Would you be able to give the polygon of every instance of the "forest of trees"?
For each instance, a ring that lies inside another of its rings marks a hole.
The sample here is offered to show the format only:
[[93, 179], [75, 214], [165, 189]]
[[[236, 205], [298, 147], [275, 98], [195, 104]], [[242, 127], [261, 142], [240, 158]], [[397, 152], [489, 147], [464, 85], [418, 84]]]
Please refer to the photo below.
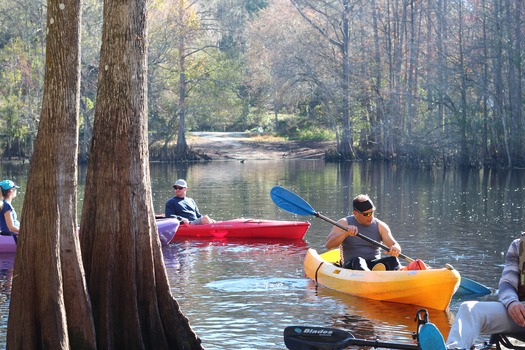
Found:
[[[148, 2], [148, 113], [150, 158], [160, 160], [178, 160], [192, 158], [186, 140], [187, 131], [234, 131], [261, 130], [289, 137], [330, 137], [337, 141], [337, 150], [329, 155], [335, 159], [379, 159], [416, 163], [472, 166], [525, 167], [523, 72], [524, 49], [521, 43], [525, 28], [523, 1], [508, 0], [152, 0]], [[0, 90], [0, 153], [3, 158], [32, 156], [41, 110], [45, 64], [46, 0], [21, 0], [0, 3]], [[102, 2], [94, 0], [84, 0], [82, 12], [79, 159], [85, 161], [88, 157], [93, 131], [102, 25]]]

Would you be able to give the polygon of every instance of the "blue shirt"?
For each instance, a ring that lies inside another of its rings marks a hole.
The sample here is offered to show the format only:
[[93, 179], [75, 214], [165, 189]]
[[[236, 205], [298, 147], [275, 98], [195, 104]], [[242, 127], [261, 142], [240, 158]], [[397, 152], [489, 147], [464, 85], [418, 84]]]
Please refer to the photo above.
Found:
[[10, 203], [4, 200], [3, 203], [3, 207], [1, 211], [0, 212], [0, 230], [3, 232], [10, 232], [5, 219], [5, 213], [10, 212], [14, 226], [19, 227], [20, 227], [20, 223], [17, 219], [17, 215], [15, 210]]
[[166, 202], [165, 209], [165, 216], [168, 217], [175, 216], [179, 216], [187, 219], [191, 222], [201, 217], [202, 216], [197, 206], [195, 201], [191, 198], [187, 197], [183, 198], [178, 197], [174, 197]]

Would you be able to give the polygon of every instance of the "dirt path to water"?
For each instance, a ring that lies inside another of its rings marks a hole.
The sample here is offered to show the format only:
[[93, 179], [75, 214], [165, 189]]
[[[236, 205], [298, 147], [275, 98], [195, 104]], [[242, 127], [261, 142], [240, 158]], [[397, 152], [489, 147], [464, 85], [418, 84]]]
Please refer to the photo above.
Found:
[[290, 141], [280, 138], [264, 135], [246, 132], [192, 132], [188, 138], [188, 144], [193, 150], [205, 155], [211, 160], [221, 160], [232, 159], [245, 160], [250, 159], [254, 160], [273, 159], [323, 159], [325, 154], [326, 149], [335, 147], [335, 141]]

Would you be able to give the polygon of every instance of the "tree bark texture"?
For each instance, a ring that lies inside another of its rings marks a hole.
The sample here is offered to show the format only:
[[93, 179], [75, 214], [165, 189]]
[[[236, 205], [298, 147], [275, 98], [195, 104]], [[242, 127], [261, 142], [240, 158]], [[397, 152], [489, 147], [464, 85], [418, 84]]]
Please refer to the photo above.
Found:
[[48, 0], [48, 4], [45, 85], [40, 123], [24, 201], [25, 205], [21, 218], [22, 223], [18, 242], [8, 324], [7, 349], [95, 349], [94, 328], [81, 260], [77, 230], [77, 169], [80, 69], [80, 0]]
[[149, 170], [147, 141], [146, 58], [146, 0], [105, 0], [104, 5], [104, 20], [96, 108], [90, 159], [88, 168], [80, 233], [80, 238], [88, 288], [91, 297], [98, 349], [201, 349], [200, 340], [194, 333], [171, 293], [154, 217]]

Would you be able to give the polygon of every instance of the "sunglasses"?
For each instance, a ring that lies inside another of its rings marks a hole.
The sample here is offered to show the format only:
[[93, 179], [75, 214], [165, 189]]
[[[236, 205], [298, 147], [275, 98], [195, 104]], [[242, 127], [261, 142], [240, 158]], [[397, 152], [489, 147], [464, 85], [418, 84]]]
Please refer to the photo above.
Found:
[[180, 190], [184, 189], [184, 187], [174, 186], [175, 191], [176, 190]]
[[369, 217], [374, 215], [374, 212], [373, 211], [371, 212], [364, 213], [360, 211], [356, 210], [358, 212], [362, 215], [366, 217]]

